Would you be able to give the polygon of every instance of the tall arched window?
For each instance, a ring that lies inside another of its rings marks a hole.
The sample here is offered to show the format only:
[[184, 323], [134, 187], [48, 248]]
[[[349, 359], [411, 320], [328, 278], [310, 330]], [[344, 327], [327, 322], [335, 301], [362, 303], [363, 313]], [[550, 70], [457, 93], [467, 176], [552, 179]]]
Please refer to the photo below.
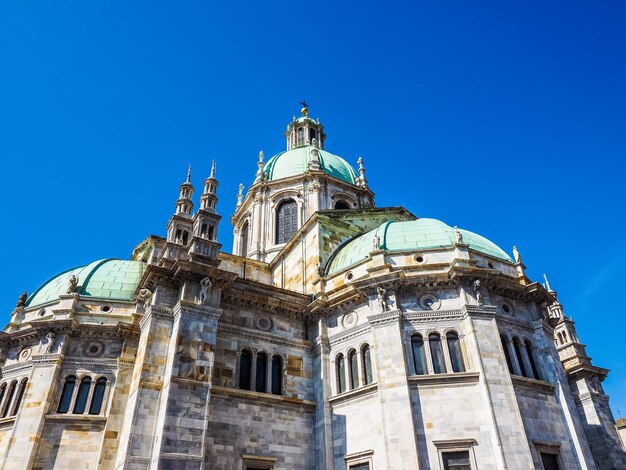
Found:
[[17, 381], [14, 380], [9, 386], [8, 389], [6, 401], [2, 410], [2, 414], [1, 417], [4, 418], [8, 415], [15, 391], [17, 385]]
[[422, 336], [418, 334], [416, 334], [411, 337], [411, 345], [413, 358], [414, 370], [416, 374], [421, 375], [426, 374], [426, 364], [424, 346], [424, 342]]
[[78, 391], [74, 408], [73, 413], [76, 414], [83, 414], [85, 410], [89, 394], [92, 381], [90, 377], [84, 377], [81, 381]]
[[502, 346], [507, 364], [510, 374], [514, 374], [514, 370], [513, 366], [508, 347], [509, 342], [506, 336], [504, 335], [500, 335]]
[[10, 414], [11, 416], [15, 415], [18, 411], [20, 407], [25, 391], [25, 390], [28, 380], [25, 378], [20, 382], [16, 398], [15, 403], [12, 408], [12, 410]]
[[344, 357], [341, 353], [337, 356], [336, 363], [337, 387], [337, 392], [342, 393], [346, 390], [345, 373], [345, 366]]
[[532, 370], [533, 376], [534, 378], [539, 379], [541, 378], [538, 372], [534, 358], [534, 349], [530, 341], [526, 339], [525, 344], [529, 361]]
[[246, 221], [243, 226], [241, 230], [240, 249], [240, 255], [244, 257], [246, 257], [248, 252], [248, 243], [249, 225], [248, 221]]
[[258, 392], [266, 392], [267, 372], [268, 356], [262, 352], [257, 355], [256, 366], [256, 379], [255, 390]]
[[96, 382], [89, 410], [89, 414], [94, 415], [100, 414], [107, 382], [107, 379], [101, 376]]
[[365, 344], [362, 348], [362, 362], [363, 370], [362, 372], [365, 386], [373, 382], [373, 378], [371, 360], [371, 353], [369, 345]]
[[303, 145], [304, 143], [304, 129], [303, 127], [299, 127], [297, 131], [297, 145]]
[[282, 360], [280, 356], [274, 355], [272, 359], [271, 393], [277, 395], [282, 395]]
[[243, 350], [240, 356], [239, 379], [239, 388], [247, 390], [251, 390], [251, 378], [252, 356], [251, 352], [247, 350]]
[[6, 383], [2, 383], [4, 384], [0, 385], [0, 404], [1, 404], [3, 400], [6, 393], [7, 388], [7, 384]]
[[311, 128], [309, 130], [309, 141], [311, 141], [316, 138], [316, 133], [315, 129]]
[[520, 370], [521, 375], [525, 376], [526, 378], [527, 374], [527, 373], [523, 360], [520, 347], [520, 343], [519, 339], [515, 338], [514, 337], [513, 344], [515, 353], [518, 363]]
[[276, 243], [280, 244], [288, 242], [297, 231], [297, 203], [291, 198], [280, 203], [276, 212]]
[[359, 386], [358, 371], [358, 357], [356, 352], [353, 348], [348, 354], [349, 373], [350, 381], [350, 389], [357, 388]]
[[451, 365], [454, 372], [465, 372], [465, 368], [460, 347], [459, 338], [457, 332], [448, 332], [446, 335], [447, 344], [450, 357]]
[[433, 369], [434, 373], [445, 373], [446, 371], [441, 343], [441, 339], [439, 334], [435, 333], [431, 333], [429, 336], [429, 341], [430, 349], [433, 365]]
[[68, 413], [75, 385], [76, 378], [73, 376], [68, 376], [65, 380], [65, 382], [59, 403], [57, 411], [59, 413]]

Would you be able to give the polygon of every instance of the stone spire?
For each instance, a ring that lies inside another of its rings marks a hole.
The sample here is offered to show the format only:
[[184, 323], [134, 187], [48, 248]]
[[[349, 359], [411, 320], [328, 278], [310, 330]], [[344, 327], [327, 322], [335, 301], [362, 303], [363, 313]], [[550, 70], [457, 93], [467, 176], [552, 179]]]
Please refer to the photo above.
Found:
[[191, 165], [189, 165], [188, 170], [187, 178], [185, 182], [181, 184], [180, 188], [179, 197], [176, 203], [176, 214], [185, 214], [190, 215], [193, 209], [194, 205], [192, 201], [192, 197], [194, 192], [194, 188], [190, 181], [191, 175]]
[[218, 185], [218, 181], [215, 177], [216, 164], [214, 159], [212, 165], [210, 176], [204, 181], [204, 188], [203, 193], [201, 197], [201, 209], [214, 213], [218, 199], [216, 193]]
[[254, 182], [255, 183], [257, 183], [263, 181], [264, 177], [264, 152], [260, 150], [259, 155], [259, 159], [257, 163], [258, 168]]
[[237, 207], [241, 206], [243, 199], [243, 194], [244, 186], [241, 182], [238, 187], [237, 202]]
[[359, 157], [357, 161], [357, 162], [359, 166], [359, 172], [360, 174], [358, 184], [360, 187], [367, 188], [367, 181], [365, 177], [365, 174], [366, 170], [365, 170], [362, 157]]

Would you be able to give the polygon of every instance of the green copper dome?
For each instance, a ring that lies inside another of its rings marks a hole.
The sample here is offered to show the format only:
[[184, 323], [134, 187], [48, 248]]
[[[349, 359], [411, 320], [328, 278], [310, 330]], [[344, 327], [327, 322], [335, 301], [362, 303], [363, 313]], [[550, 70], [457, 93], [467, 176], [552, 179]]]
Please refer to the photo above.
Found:
[[145, 270], [145, 263], [138, 261], [130, 261], [115, 259], [103, 259], [91, 263], [87, 265], [71, 269], [54, 276], [35, 291], [27, 301], [27, 308], [58, 300], [59, 295], [67, 292], [69, 278], [74, 274], [79, 280], [77, 292], [81, 297], [90, 297], [102, 299], [130, 301], [134, 299], [135, 291]]
[[[270, 158], [265, 165], [264, 171], [267, 179], [271, 181], [303, 174], [307, 171], [312, 157], [311, 154], [312, 146], [308, 145], [306, 146], [298, 147], [288, 151], [280, 153]], [[318, 149], [320, 166], [323, 171], [331, 176], [351, 184], [356, 184], [358, 175], [356, 171], [342, 158], [320, 149]]]
[[[376, 228], [350, 241], [338, 250], [333, 258], [327, 270], [327, 274], [333, 274], [360, 262], [368, 258], [373, 248], [373, 240], [377, 234], [380, 238], [381, 249], [388, 251], [418, 251], [427, 249], [452, 247], [455, 243], [454, 229], [446, 224], [436, 219], [421, 218], [416, 220], [404, 222], [387, 222]], [[507, 261], [512, 261], [508, 254], [488, 239], [467, 230], [459, 229], [463, 237], [463, 243], [467, 244], [470, 248], [486, 255]]]

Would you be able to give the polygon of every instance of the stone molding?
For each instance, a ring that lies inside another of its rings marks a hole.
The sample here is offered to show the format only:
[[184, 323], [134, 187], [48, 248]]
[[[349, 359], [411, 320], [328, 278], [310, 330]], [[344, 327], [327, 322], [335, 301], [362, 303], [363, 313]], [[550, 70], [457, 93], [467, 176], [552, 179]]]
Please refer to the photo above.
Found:
[[376, 394], [378, 390], [378, 383], [373, 383], [357, 388], [356, 388], [328, 398], [328, 401], [333, 408], [341, 405], [358, 401], [362, 400]]
[[331, 347], [348, 340], [353, 338], [370, 332], [371, 328], [370, 324], [366, 323], [366, 324], [359, 325], [336, 334], [327, 338]]
[[29, 361], [30, 362], [24, 363], [20, 363], [9, 365], [11, 366], [2, 367], [2, 375], [1, 379], [9, 378], [14, 376], [18, 376], [22, 374], [27, 371], [31, 370], [33, 367], [33, 363]]
[[250, 399], [256, 402], [263, 401], [275, 404], [280, 403], [287, 405], [302, 406], [311, 407], [315, 408], [317, 403], [316, 401], [300, 399], [281, 395], [277, 395], [246, 390], [213, 385], [212, 388], [212, 394], [219, 396], [233, 397]]
[[425, 322], [430, 321], [437, 321], [455, 319], [461, 320], [467, 315], [461, 308], [456, 310], [437, 310], [417, 311], [404, 313], [403, 315], [406, 320], [411, 323]]
[[285, 345], [302, 349], [309, 350], [311, 347], [311, 343], [306, 340], [300, 340], [278, 336], [270, 333], [229, 325], [225, 325], [219, 324], [217, 329], [218, 333], [225, 333], [244, 338], [258, 339], [272, 343], [272, 344]]
[[479, 382], [480, 374], [477, 372], [460, 372], [456, 373], [436, 374], [415, 375], [409, 376], [408, 379], [410, 385], [419, 387], [426, 386], [444, 386], [459, 385], [474, 384]]
[[386, 311], [378, 314], [367, 316], [368, 321], [371, 326], [376, 327], [391, 323], [398, 322], [402, 319], [403, 315], [400, 310], [394, 310], [390, 311]]
[[117, 370], [118, 366], [118, 359], [89, 358], [84, 356], [75, 356], [71, 357], [66, 357], [64, 361], [63, 360], [63, 365], [73, 365], [84, 366], [82, 365], [96, 366], [109, 369], [112, 371]]
[[519, 387], [528, 389], [532, 390], [536, 392], [540, 392], [549, 395], [554, 395], [555, 391], [555, 385], [545, 381], [536, 379], [529, 378], [517, 375], [511, 375], [512, 382], [515, 388]]

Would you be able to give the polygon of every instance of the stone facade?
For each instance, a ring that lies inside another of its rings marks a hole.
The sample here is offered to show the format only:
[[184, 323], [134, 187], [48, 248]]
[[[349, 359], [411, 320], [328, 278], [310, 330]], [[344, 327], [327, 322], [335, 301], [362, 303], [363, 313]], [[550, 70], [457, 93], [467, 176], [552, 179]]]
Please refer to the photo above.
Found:
[[[289, 165], [272, 173], [261, 155], [254, 184], [242, 194], [232, 221], [235, 228], [234, 255], [219, 252], [215, 165], [205, 181], [198, 211], [193, 213], [191, 174], [182, 185], [165, 237], [151, 236], [138, 245], [128, 262], [104, 260], [56, 277], [19, 303], [0, 338], [0, 467], [9, 469], [354, 469], [624, 469], [626, 459], [601, 382], [609, 371], [593, 365], [551, 286], [529, 280], [517, 250], [513, 259], [483, 237], [428, 219], [419, 219], [403, 208], [376, 208], [361, 160], [358, 171], [336, 167], [338, 157], [323, 153], [325, 134], [322, 124], [309, 118], [307, 108], [286, 129], [287, 150], [306, 156], [305, 167], [291, 175]], [[286, 239], [276, 238], [281, 203], [295, 204]]]

